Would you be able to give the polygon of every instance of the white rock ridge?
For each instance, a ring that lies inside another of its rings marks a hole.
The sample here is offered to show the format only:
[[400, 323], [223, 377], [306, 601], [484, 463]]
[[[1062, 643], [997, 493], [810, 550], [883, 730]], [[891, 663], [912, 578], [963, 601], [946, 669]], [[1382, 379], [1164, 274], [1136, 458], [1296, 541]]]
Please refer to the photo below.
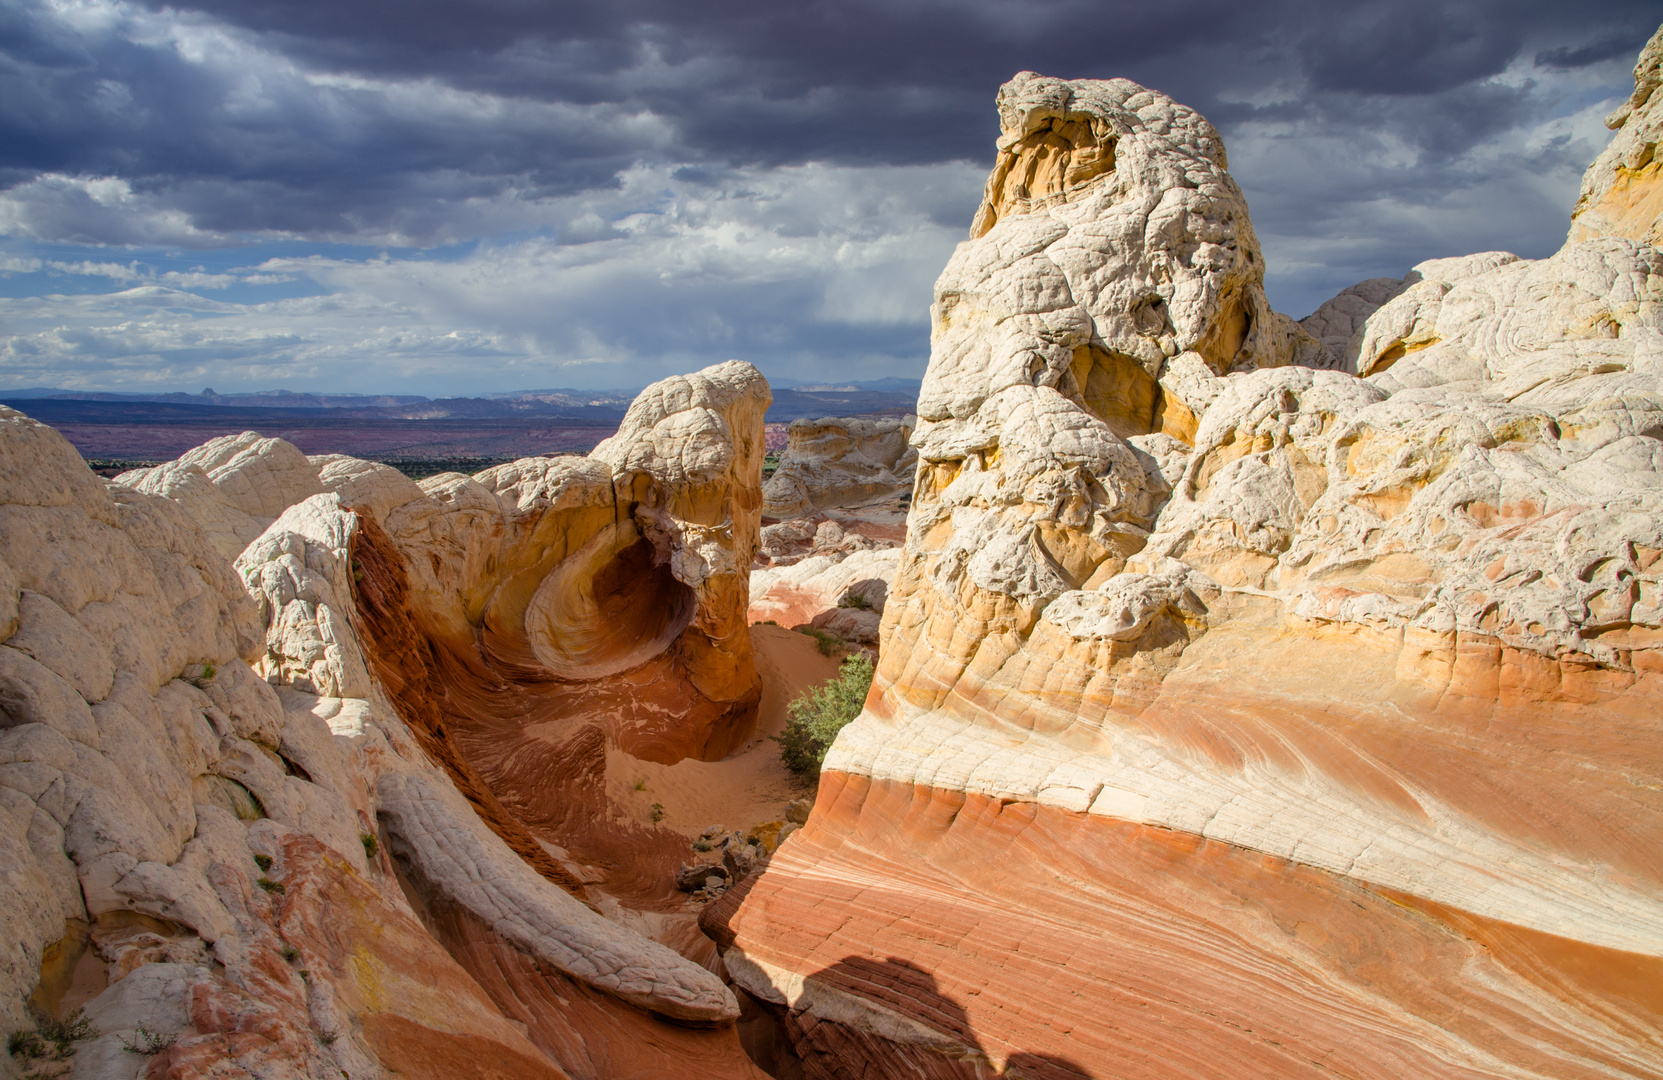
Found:
[[[505, 511], [588, 501], [611, 518], [615, 487], [648, 491], [633, 476], [704, 478], [750, 452], [759, 471], [766, 385], [751, 368], [731, 365], [655, 387], [635, 409], [646, 417], [588, 459], [533, 461], [499, 469], [494, 492], [462, 477], [417, 486], [387, 468], [335, 456], [309, 461], [289, 444], [248, 435], [216, 440], [175, 462], [104, 484], [57, 433], [10, 409], [0, 409], [0, 905], [9, 926], [0, 960], [0, 1022], [23, 1029], [47, 947], [87, 920], [113, 985], [88, 1005], [102, 1036], [78, 1057], [77, 1076], [130, 1075], [137, 1062], [120, 1048], [139, 1029], [178, 1034], [174, 1062], [232, 1060], [263, 1075], [378, 1075], [394, 1061], [374, 1019], [390, 1010], [429, 1031], [463, 1031], [552, 1068], [424, 931], [371, 840], [380, 831], [422, 880], [533, 957], [620, 1000], [677, 1020], [719, 1025], [739, 1015], [733, 995], [710, 971], [592, 911], [530, 867], [483, 821], [421, 747], [369, 671], [355, 625], [353, 543], [366, 513], [465, 562], [469, 548], [445, 549], [445, 540]], [[670, 501], [643, 507], [639, 530], [661, 534], [688, 589], [736, 588], [740, 613], [756, 520], [737, 556], [709, 508]], [[140, 914], [168, 929], [131, 948], [113, 928]], [[317, 928], [317, 913], [342, 904], [370, 921], [358, 930]], [[256, 1022], [278, 1041], [236, 1043], [233, 1034]], [[442, 591], [449, 573], [434, 559], [420, 588]], [[409, 962], [440, 982], [430, 990], [406, 984]], [[391, 951], [351, 937], [375, 923]], [[370, 985], [397, 990], [397, 1002], [374, 997]], [[220, 1027], [201, 1026], [210, 1001]], [[754, 411], [755, 432], [734, 427]], [[339, 947], [369, 949], [353, 962]]]

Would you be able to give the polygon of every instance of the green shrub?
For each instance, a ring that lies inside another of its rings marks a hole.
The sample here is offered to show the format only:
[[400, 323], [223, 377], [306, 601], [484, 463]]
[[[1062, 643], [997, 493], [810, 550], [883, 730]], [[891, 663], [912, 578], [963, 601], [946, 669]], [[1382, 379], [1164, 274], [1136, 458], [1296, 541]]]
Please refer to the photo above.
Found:
[[7, 1052], [14, 1057], [24, 1059], [51, 1059], [64, 1062], [75, 1053], [74, 1043], [96, 1036], [90, 1020], [81, 1009], [76, 1009], [61, 1021], [36, 1011], [34, 1018], [36, 1031], [21, 1029], [12, 1032], [7, 1041]]
[[39, 1058], [46, 1054], [46, 1045], [39, 1035], [25, 1029], [13, 1030], [8, 1039], [7, 1048], [10, 1055], [27, 1059]]
[[817, 640], [819, 650], [823, 656], [831, 656], [846, 644], [839, 636], [826, 631], [810, 627], [798, 628], [800, 632]]
[[84, 1014], [84, 1010], [78, 1008], [61, 1021], [44, 1018], [39, 1021], [38, 1028], [40, 1033], [46, 1040], [55, 1044], [60, 1054], [65, 1055], [71, 1052], [70, 1048], [72, 1043], [93, 1037], [91, 1021]]
[[839, 675], [818, 688], [807, 691], [788, 705], [789, 720], [781, 734], [772, 738], [781, 745], [781, 760], [791, 771], [805, 777], [818, 776], [824, 757], [838, 732], [859, 715], [873, 679], [873, 665], [864, 653], [855, 653], [842, 661]]
[[364, 833], [360, 837], [364, 852], [367, 858], [372, 860], [377, 857], [379, 850], [379, 846], [377, 838], [374, 834]]
[[837, 602], [837, 607], [842, 608], [864, 610], [870, 610], [872, 605], [869, 599], [862, 594], [851, 589], [846, 591]]
[[148, 1030], [143, 1024], [136, 1026], [134, 1040], [130, 1041], [123, 1037], [120, 1041], [127, 1052], [145, 1056], [151, 1056], [161, 1053], [174, 1045], [178, 1038], [177, 1034], [164, 1034]]

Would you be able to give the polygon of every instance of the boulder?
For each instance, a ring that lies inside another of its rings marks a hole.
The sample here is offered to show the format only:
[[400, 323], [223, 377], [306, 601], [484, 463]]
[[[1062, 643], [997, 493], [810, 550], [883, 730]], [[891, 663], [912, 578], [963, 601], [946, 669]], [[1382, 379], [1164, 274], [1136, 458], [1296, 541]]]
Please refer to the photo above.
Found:
[[913, 425], [912, 419], [824, 418], [795, 420], [789, 426], [787, 444], [774, 474], [764, 486], [764, 516], [782, 520], [804, 517], [817, 510], [858, 508], [872, 503], [891, 502], [910, 493], [917, 456], [908, 443]]
[[726, 883], [730, 872], [723, 863], [701, 863], [690, 865], [683, 863], [676, 873], [676, 887], [685, 892], [693, 892], [710, 886], [709, 881], [713, 878], [720, 883]]

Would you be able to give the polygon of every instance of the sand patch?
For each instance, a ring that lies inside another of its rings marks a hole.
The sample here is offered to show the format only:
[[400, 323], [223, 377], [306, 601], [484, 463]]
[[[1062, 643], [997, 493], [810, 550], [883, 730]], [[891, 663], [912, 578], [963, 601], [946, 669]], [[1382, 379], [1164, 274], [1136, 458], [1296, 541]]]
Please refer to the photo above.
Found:
[[689, 759], [668, 766], [645, 761], [609, 745], [606, 754], [606, 793], [615, 808], [640, 824], [651, 825], [653, 803], [664, 808], [660, 826], [694, 838], [711, 823], [743, 831], [758, 823], [781, 819], [786, 803], [814, 794], [815, 785], [791, 774], [780, 761], [778, 744], [770, 739], [785, 727], [787, 703], [808, 689], [837, 676], [838, 659], [822, 656], [814, 639], [778, 626], [754, 625], [749, 628], [762, 685], [757, 731], [738, 751], [717, 762], [705, 762]]

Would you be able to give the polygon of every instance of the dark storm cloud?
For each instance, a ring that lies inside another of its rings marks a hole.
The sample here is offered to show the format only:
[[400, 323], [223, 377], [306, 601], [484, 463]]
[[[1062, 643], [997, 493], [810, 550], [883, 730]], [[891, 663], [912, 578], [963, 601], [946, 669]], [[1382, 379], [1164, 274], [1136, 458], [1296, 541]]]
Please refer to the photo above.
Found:
[[427, 100], [354, 81], [352, 69], [320, 74], [293, 70], [282, 55], [217, 30], [204, 16], [76, 24], [45, 5], [7, 6], [0, 44], [0, 169], [13, 185], [41, 174], [123, 177], [139, 196], [164, 192], [206, 234], [272, 231], [309, 235], [351, 235], [386, 227], [393, 216], [431, 202], [494, 196], [510, 185], [534, 197], [608, 185], [653, 143], [652, 125], [631, 124], [639, 108], [602, 105], [585, 111], [534, 100], [478, 101], [430, 85]]
[[[356, 379], [368, 391], [400, 379], [492, 378], [494, 386], [630, 384], [644, 365], [687, 367], [740, 355], [776, 374], [918, 374], [927, 351], [929, 285], [972, 215], [998, 130], [992, 96], [1015, 71], [1138, 80], [1198, 109], [1221, 129], [1266, 253], [1272, 302], [1296, 316], [1364, 276], [1399, 275], [1421, 259], [1502, 247], [1536, 258], [1559, 246], [1580, 173], [1608, 136], [1598, 119], [1629, 86], [1627, 67], [1663, 15], [1660, 0], [1493, 0], [1376, 2], [1197, 0], [843, 0], [839, 2], [628, 0], [578, 5], [516, 0], [0, 0], [0, 277], [16, 302], [0, 311], [0, 383], [171, 381], [260, 389], [279, 379]], [[214, 271], [157, 261], [163, 249], [225, 247], [250, 240], [373, 245]], [[181, 315], [135, 314], [161, 288], [252, 290], [213, 308], [168, 293]], [[212, 354], [244, 365], [234, 380], [200, 359]]]
[[429, 84], [493, 99], [482, 114], [395, 106], [382, 86], [329, 86], [279, 70], [240, 72], [159, 44], [154, 35], [65, 19], [55, 6], [15, 1], [0, 9], [0, 177], [14, 184], [41, 173], [124, 176], [141, 193], [166, 190], [204, 234], [274, 231], [339, 237], [402, 228], [417, 242], [458, 238], [439, 231], [421, 237], [423, 203], [487, 197], [512, 188], [530, 198], [606, 185], [633, 160], [652, 159], [705, 165], [902, 164], [988, 159], [996, 129], [989, 99], [999, 83], [1021, 68], [1076, 77], [1128, 76], [1194, 105], [1226, 129], [1245, 113], [1233, 103], [1269, 81], [1301, 85], [1284, 109], [1309, 122], [1357, 115], [1357, 101], [1427, 100], [1409, 116], [1382, 104], [1360, 127], [1421, 144], [1434, 158], [1515, 120], [1514, 103], [1469, 92], [1530, 49], [1541, 65], [1572, 67], [1636, 51], [1663, 12], [1663, 5], [1626, 0], [1577, 5], [1513, 0], [1337, 5], [1325, 0], [993, 3], [986, 0], [780, 4], [775, 0], [636, 0], [584, 5], [502, 0], [203, 0], [153, 10], [199, 32], [216, 21], [243, 29], [242, 45], [296, 61], [308, 72]]
[[1435, 94], [1495, 75], [1529, 46], [1546, 45], [1537, 62], [1572, 66], [1635, 53], [1663, 15], [1656, 0], [1568, 4], [1558, 0], [1485, 0], [1339, 4], [1326, 0], [1179, 0], [1167, 2], [931, 0], [781, 4], [774, 0], [624, 0], [606, 5], [380, 0], [342, 4], [328, 0], [209, 0], [191, 6], [252, 29], [281, 36], [286, 50], [330, 66], [410, 76], [439, 73], [459, 86], [540, 99], [636, 105], [677, 120], [687, 150], [755, 162], [815, 160], [910, 162], [986, 157], [991, 123], [987, 102], [997, 85], [1017, 70], [1030, 69], [1071, 77], [1131, 77], [1205, 110], [1222, 91], [1273, 73], [1303, 77], [1312, 91], [1398, 96]]
[[1556, 49], [1540, 51], [1535, 54], [1534, 61], [1536, 66], [1566, 70], [1582, 67], [1610, 59], [1627, 59], [1636, 53], [1634, 35], [1615, 34], [1576, 48], [1562, 46]]

